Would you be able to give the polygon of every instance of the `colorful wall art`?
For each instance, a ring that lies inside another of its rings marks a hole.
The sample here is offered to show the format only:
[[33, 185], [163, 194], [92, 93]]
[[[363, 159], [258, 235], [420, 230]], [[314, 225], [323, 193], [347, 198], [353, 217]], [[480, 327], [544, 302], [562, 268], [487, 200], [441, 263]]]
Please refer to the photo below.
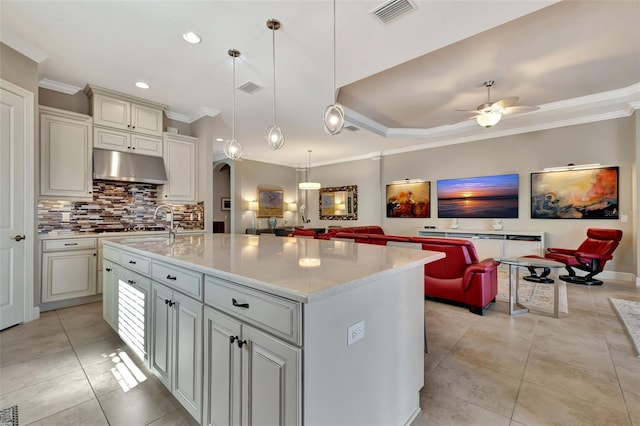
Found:
[[437, 180], [438, 218], [518, 218], [518, 174], [505, 174], [500, 175], [442, 180]]
[[406, 183], [390, 184], [386, 186], [386, 205], [387, 217], [392, 218], [430, 218], [430, 182], [419, 182], [417, 183]]
[[602, 167], [582, 170], [573, 170], [531, 173], [531, 218], [554, 219], [618, 219], [619, 210], [618, 201], [618, 183], [619, 167]]
[[258, 218], [271, 217], [283, 217], [283, 190], [278, 190], [258, 188], [258, 203], [259, 203], [257, 216]]

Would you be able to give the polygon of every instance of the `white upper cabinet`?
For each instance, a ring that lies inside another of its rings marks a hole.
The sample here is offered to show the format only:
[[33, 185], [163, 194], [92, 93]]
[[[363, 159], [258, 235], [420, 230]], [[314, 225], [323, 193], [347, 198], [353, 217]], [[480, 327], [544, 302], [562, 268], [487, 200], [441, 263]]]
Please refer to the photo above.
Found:
[[182, 203], [195, 202], [197, 196], [196, 187], [197, 165], [197, 138], [181, 135], [165, 133], [164, 139], [163, 156], [168, 179], [168, 183], [161, 186], [160, 200]]
[[39, 106], [40, 120], [40, 156], [41, 166], [40, 195], [86, 200], [92, 200], [92, 121], [90, 116], [48, 107]]

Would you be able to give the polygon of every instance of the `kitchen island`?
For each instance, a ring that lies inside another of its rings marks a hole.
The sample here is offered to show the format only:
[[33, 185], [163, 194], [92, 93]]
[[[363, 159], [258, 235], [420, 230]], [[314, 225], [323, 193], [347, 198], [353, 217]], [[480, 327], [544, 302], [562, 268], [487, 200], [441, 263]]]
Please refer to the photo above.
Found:
[[[408, 425], [420, 411], [419, 392], [423, 385], [423, 323], [424, 319], [423, 264], [442, 258], [443, 253], [338, 241], [234, 234], [180, 235], [173, 242], [166, 238], [126, 238], [104, 242], [105, 280], [113, 291], [105, 293], [105, 318], [138, 353], [188, 411], [202, 424]], [[142, 324], [131, 326], [132, 318], [142, 318]]]

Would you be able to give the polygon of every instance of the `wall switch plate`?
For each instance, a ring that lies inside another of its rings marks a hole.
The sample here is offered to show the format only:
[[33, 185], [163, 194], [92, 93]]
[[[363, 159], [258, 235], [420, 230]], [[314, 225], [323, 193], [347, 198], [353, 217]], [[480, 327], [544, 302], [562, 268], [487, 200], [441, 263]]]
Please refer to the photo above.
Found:
[[364, 337], [364, 321], [359, 321], [358, 323], [354, 324], [348, 328], [347, 343], [347, 347], [355, 343], [360, 340]]

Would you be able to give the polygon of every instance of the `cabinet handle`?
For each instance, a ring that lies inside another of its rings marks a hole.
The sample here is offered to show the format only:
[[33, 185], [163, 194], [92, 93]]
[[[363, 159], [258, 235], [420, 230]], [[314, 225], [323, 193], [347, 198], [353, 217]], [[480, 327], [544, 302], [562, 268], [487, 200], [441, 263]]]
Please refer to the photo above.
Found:
[[135, 147], [130, 148], [133, 150], [134, 150], [137, 148]]
[[137, 282], [135, 281], [130, 279], [127, 281], [130, 285], [133, 285]]
[[176, 304], [172, 301], [168, 299], [165, 299], [164, 303], [170, 307], [171, 307]]
[[93, 256], [97, 256], [97, 253], [93, 253]]
[[238, 301], [234, 298], [232, 298], [232, 305], [236, 307], [244, 308], [249, 309], [249, 303], [238, 303]]
[[10, 238], [16, 241], [21, 241], [26, 239], [27, 238], [23, 235], [15, 235], [17, 236]]
[[230, 336], [230, 344], [232, 344], [236, 341], [234, 340], [237, 340], [240, 338], [237, 336]]
[[77, 241], [76, 243], [66, 243], [63, 245], [68, 246], [76, 246], [78, 245]]
[[113, 270], [110, 268], [106, 268], [107, 273], [108, 272], [111, 272]]
[[176, 279], [177, 281], [177, 277], [175, 276], [168, 275], [167, 274], [166, 279], [175, 281]]
[[245, 340], [239, 340], [239, 337], [237, 340], [237, 344], [239, 348], [242, 348], [243, 345], [247, 344], [247, 341]]
[[131, 260], [127, 263], [132, 264], [134, 264], [135, 266], [136, 262], [136, 261]]

